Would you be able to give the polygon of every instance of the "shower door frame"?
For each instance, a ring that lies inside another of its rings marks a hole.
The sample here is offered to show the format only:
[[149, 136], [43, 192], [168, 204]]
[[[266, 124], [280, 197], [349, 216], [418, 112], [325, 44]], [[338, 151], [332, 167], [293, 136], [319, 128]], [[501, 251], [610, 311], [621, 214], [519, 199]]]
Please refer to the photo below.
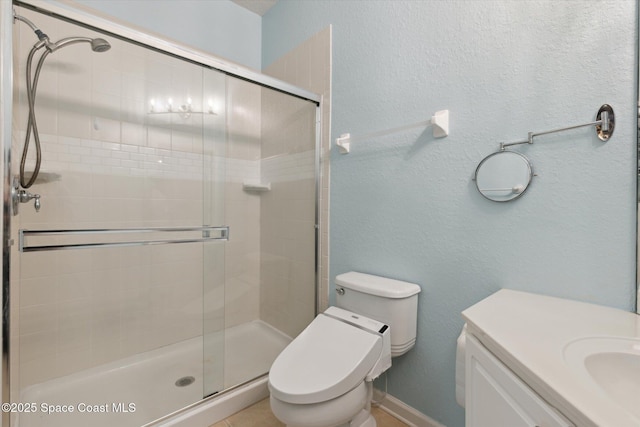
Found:
[[[165, 40], [137, 29], [124, 22], [101, 16], [95, 11], [76, 5], [46, 3], [38, 0], [16, 0], [12, 2], [0, 0], [0, 136], [2, 143], [0, 158], [3, 175], [2, 197], [3, 201], [2, 222], [2, 262], [0, 269], [2, 276], [2, 301], [3, 305], [1, 337], [2, 341], [2, 367], [0, 374], [2, 403], [10, 402], [10, 321], [11, 317], [10, 292], [10, 261], [11, 247], [14, 243], [11, 237], [11, 227], [12, 211], [10, 198], [12, 174], [11, 166], [13, 103], [13, 23], [13, 5], [26, 7], [72, 23], [170, 55], [256, 84], [271, 89], [312, 102], [316, 105], [315, 126], [315, 239], [314, 243], [315, 261], [315, 315], [318, 311], [320, 298], [319, 257], [320, 232], [319, 228], [320, 208], [320, 179], [322, 104], [322, 96], [244, 67], [230, 63], [211, 54], [183, 45]], [[160, 420], [202, 404], [218, 397], [221, 394], [215, 394], [192, 404], [171, 414], [165, 414]], [[10, 427], [10, 413], [2, 411], [0, 427]]]

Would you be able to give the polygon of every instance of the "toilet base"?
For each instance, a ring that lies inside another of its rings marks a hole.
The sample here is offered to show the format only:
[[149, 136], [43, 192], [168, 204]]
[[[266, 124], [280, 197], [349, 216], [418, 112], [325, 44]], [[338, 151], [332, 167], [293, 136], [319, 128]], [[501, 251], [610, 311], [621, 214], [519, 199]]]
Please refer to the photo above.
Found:
[[[377, 427], [377, 423], [371, 413], [371, 401], [373, 393], [373, 385], [371, 381], [363, 381], [354, 389], [336, 399], [314, 404], [291, 404], [280, 401], [271, 394], [270, 405], [273, 414], [288, 427]], [[358, 411], [354, 416], [353, 411]]]
[[351, 427], [377, 427], [376, 421], [369, 410], [364, 409], [346, 426]]
[[[363, 409], [358, 414], [353, 420], [345, 424], [342, 424], [335, 427], [377, 427], [377, 423], [376, 421], [370, 412]], [[291, 427], [288, 424], [287, 427]]]

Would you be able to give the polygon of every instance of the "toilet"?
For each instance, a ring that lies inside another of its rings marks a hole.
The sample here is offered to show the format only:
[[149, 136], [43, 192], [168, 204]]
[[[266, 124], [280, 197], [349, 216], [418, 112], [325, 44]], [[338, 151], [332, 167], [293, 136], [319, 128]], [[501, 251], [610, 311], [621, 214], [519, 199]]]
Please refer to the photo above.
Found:
[[336, 304], [317, 316], [277, 357], [269, 372], [270, 405], [275, 416], [289, 427], [376, 427], [376, 422], [370, 413], [374, 379], [391, 367], [391, 358], [404, 354], [416, 344], [417, 301], [420, 288], [417, 284], [356, 272], [350, 272], [336, 276]]

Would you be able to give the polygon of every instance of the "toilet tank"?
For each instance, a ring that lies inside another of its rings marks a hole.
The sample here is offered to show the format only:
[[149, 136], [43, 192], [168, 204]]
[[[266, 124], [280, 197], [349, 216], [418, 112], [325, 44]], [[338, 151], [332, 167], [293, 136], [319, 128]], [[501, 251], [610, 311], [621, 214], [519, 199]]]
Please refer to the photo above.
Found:
[[414, 346], [416, 339], [418, 294], [421, 290], [419, 285], [412, 283], [356, 272], [348, 272], [337, 276], [335, 280], [336, 288], [336, 305], [341, 308], [380, 321], [390, 326], [391, 354], [394, 357], [404, 354]]

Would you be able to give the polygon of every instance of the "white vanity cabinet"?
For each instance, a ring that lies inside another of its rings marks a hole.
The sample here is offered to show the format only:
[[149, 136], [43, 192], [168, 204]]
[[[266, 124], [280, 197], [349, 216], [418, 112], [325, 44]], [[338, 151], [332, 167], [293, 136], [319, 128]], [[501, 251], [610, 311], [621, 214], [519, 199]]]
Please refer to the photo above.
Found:
[[466, 414], [466, 427], [575, 427], [567, 420], [539, 396], [490, 352], [473, 335], [467, 335], [466, 342], [466, 387], [465, 392]]

